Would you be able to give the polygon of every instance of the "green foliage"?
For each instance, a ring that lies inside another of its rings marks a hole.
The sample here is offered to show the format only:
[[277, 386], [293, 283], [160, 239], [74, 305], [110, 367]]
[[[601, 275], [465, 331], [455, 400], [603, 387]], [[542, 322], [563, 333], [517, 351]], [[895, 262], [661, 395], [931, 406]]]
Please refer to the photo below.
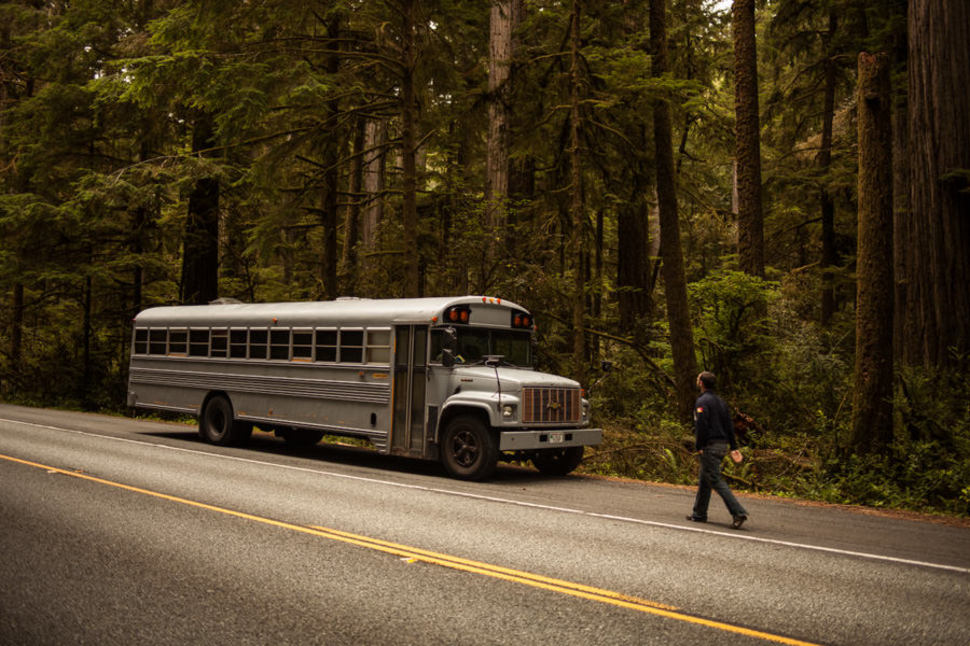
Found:
[[703, 279], [688, 285], [688, 292], [696, 328], [695, 342], [699, 350], [701, 365], [717, 374], [724, 388], [728, 389], [737, 383], [748, 382], [764, 383], [766, 375], [763, 370], [766, 355], [773, 349], [775, 341], [768, 318], [768, 308], [778, 299], [778, 284], [738, 271], [723, 270], [713, 272]]

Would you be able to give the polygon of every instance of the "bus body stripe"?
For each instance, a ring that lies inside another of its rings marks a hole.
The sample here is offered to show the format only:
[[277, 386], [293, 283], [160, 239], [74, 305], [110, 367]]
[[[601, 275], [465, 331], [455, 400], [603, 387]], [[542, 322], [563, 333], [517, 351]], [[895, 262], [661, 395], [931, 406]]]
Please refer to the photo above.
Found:
[[154, 386], [188, 388], [208, 391], [217, 390], [232, 392], [294, 397], [306, 397], [382, 405], [387, 405], [390, 400], [390, 384], [355, 381], [342, 381], [306, 379], [260, 375], [250, 376], [221, 372], [187, 371], [131, 367], [130, 383]]

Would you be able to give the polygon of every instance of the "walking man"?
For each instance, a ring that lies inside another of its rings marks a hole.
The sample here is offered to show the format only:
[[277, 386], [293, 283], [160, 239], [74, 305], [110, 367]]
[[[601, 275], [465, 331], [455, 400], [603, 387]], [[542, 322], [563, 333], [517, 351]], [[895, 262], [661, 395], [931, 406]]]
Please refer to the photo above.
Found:
[[704, 371], [697, 377], [697, 385], [701, 392], [695, 403], [694, 410], [695, 447], [700, 454], [700, 468], [699, 483], [692, 514], [686, 519], [696, 522], [706, 522], [712, 488], [720, 495], [733, 518], [732, 527], [737, 530], [747, 519], [747, 513], [732, 493], [721, 475], [721, 462], [730, 449], [732, 459], [736, 462], [741, 462], [741, 455], [737, 448], [736, 438], [726, 404], [714, 391], [716, 382], [714, 373]]

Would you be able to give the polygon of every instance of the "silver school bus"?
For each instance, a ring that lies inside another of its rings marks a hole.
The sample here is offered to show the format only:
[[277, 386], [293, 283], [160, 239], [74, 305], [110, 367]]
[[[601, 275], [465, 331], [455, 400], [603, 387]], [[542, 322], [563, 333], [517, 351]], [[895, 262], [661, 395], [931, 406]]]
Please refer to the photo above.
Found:
[[531, 460], [542, 473], [567, 474], [581, 462], [584, 447], [600, 443], [602, 430], [589, 428], [589, 408], [576, 381], [532, 369], [533, 319], [523, 307], [497, 298], [468, 296], [464, 297], [381, 300], [347, 299], [324, 302], [183, 306], [150, 308], [135, 317], [127, 403], [134, 407], [187, 413], [198, 417], [201, 437], [215, 444], [241, 444], [250, 438], [254, 424], [295, 444], [314, 444], [326, 434], [369, 439], [380, 453], [440, 460], [451, 475], [465, 479], [482, 479], [492, 474], [499, 459]]

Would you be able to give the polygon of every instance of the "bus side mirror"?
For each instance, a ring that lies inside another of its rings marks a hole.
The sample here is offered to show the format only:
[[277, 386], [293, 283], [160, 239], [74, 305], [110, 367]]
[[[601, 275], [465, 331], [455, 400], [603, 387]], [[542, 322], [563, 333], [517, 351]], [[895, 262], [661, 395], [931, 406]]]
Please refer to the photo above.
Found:
[[448, 348], [443, 348], [441, 356], [441, 362], [444, 367], [449, 368], [453, 367], [455, 364], [455, 358], [453, 350]]
[[453, 354], [457, 349], [458, 342], [457, 339], [457, 331], [452, 327], [447, 327], [442, 329], [441, 345], [442, 349], [451, 351]]

